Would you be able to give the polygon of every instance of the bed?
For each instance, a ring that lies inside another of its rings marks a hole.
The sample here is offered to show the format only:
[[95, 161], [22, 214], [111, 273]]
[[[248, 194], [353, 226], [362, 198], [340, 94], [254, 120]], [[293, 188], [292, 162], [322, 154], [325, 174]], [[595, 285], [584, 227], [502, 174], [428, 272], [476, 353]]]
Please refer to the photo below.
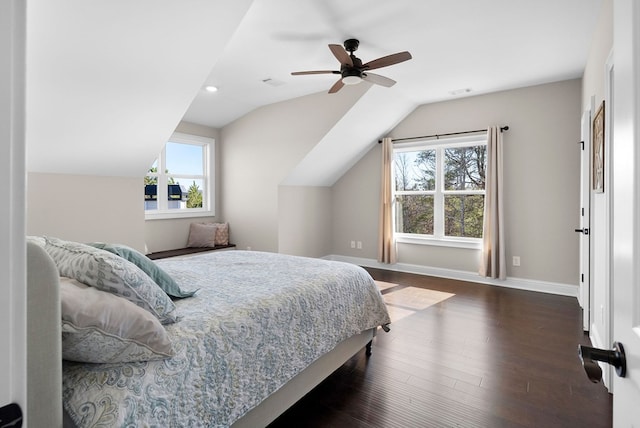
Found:
[[[101, 257], [134, 271], [135, 261], [109, 250], [45, 237], [31, 240], [28, 245], [42, 247], [36, 257], [51, 257], [60, 276], [47, 280], [59, 283], [62, 305], [62, 397], [67, 425], [80, 427], [161, 426], [251, 427], [265, 426], [355, 354], [370, 344], [379, 327], [388, 330], [389, 316], [374, 281], [365, 270], [352, 264], [263, 252], [241, 251], [212, 252], [179, 259], [164, 259], [150, 263], [174, 281], [172, 293], [185, 295], [167, 300], [159, 298], [145, 311], [145, 323], [162, 326], [160, 337], [151, 340], [155, 345], [130, 347], [111, 354], [109, 346], [89, 341], [89, 351], [98, 362], [83, 361], [88, 346], [84, 329], [65, 321], [66, 290], [78, 288], [80, 295], [102, 288], [101, 302], [108, 300], [106, 294], [119, 297], [115, 311], [125, 306], [117, 290], [109, 290], [110, 274], [84, 272]], [[29, 252], [29, 266], [36, 266], [35, 256]], [[145, 305], [130, 296], [137, 309]], [[68, 338], [82, 332], [82, 340]], [[84, 259], [77, 262], [78, 250]]]

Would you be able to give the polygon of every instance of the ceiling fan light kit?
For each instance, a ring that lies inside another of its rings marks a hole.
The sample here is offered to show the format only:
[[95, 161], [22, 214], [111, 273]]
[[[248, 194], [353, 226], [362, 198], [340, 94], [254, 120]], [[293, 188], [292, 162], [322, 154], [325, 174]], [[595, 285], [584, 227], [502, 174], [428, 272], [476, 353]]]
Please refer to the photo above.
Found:
[[351, 70], [346, 70], [342, 72], [342, 82], [346, 85], [354, 85], [359, 83], [363, 80], [361, 76], [361, 73], [354, 69], [349, 69]]
[[349, 39], [344, 42], [344, 46], [333, 44], [328, 45], [330, 50], [340, 63], [340, 71], [332, 70], [304, 71], [290, 73], [294, 75], [325, 74], [338, 74], [342, 77], [330, 88], [329, 93], [334, 93], [338, 91], [345, 85], [354, 85], [359, 83], [363, 80], [367, 81], [371, 83], [387, 87], [393, 86], [396, 82], [386, 77], [368, 72], [370, 70], [385, 67], [406, 61], [412, 58], [411, 54], [407, 51], [401, 52], [376, 59], [363, 64], [361, 60], [355, 56], [353, 52], [357, 50], [360, 42], [356, 39]]

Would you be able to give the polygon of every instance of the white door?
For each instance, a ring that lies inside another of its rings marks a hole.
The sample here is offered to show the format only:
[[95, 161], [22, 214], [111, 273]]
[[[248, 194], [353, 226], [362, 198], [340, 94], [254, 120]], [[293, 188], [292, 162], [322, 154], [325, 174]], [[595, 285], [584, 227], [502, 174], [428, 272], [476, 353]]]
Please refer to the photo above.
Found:
[[640, 44], [640, 2], [633, 0], [614, 0], [614, 72], [615, 76], [612, 107], [613, 129], [612, 141], [613, 171], [613, 235], [612, 290], [613, 340], [620, 342], [624, 347], [628, 364], [625, 377], [613, 376], [613, 427], [640, 427], [640, 206]]
[[579, 302], [583, 310], [583, 331], [589, 331], [590, 327], [591, 300], [590, 279], [590, 205], [591, 184], [590, 182], [591, 128], [591, 109], [586, 109], [583, 114], [581, 125], [581, 142], [580, 149], [581, 159], [579, 228], [575, 231], [580, 233], [580, 255]]

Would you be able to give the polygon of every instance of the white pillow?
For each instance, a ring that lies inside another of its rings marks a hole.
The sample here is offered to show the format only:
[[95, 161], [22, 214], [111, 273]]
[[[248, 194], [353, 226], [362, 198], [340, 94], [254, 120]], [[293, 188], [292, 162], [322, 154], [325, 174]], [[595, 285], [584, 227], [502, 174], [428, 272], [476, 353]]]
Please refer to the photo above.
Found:
[[26, 240], [27, 242], [31, 242], [43, 248], [45, 247], [46, 243], [45, 239], [41, 236], [26, 236]]
[[169, 297], [153, 280], [134, 264], [110, 252], [83, 244], [50, 237], [44, 237], [46, 242], [45, 249], [53, 259], [58, 268], [60, 275], [76, 279], [82, 283], [116, 295], [122, 297], [152, 313], [164, 324], [176, 322], [176, 313], [175, 306]]
[[155, 316], [125, 299], [83, 284], [72, 278], [60, 277], [60, 288], [62, 324], [62, 354], [64, 359], [81, 362], [98, 363], [109, 363], [143, 361], [167, 358], [173, 355], [171, 344], [164, 328]]

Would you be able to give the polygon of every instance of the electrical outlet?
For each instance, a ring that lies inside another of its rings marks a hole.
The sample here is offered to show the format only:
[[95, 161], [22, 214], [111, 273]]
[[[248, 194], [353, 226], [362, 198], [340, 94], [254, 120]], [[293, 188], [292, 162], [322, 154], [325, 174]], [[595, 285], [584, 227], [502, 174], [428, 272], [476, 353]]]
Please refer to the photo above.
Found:
[[513, 263], [512, 261], [513, 266], [519, 266], [521, 265], [520, 256], [513, 256]]
[[356, 248], [356, 242], [352, 240], [350, 243], [350, 245], [352, 249]]
[[357, 241], [357, 249], [362, 249], [362, 241]]

